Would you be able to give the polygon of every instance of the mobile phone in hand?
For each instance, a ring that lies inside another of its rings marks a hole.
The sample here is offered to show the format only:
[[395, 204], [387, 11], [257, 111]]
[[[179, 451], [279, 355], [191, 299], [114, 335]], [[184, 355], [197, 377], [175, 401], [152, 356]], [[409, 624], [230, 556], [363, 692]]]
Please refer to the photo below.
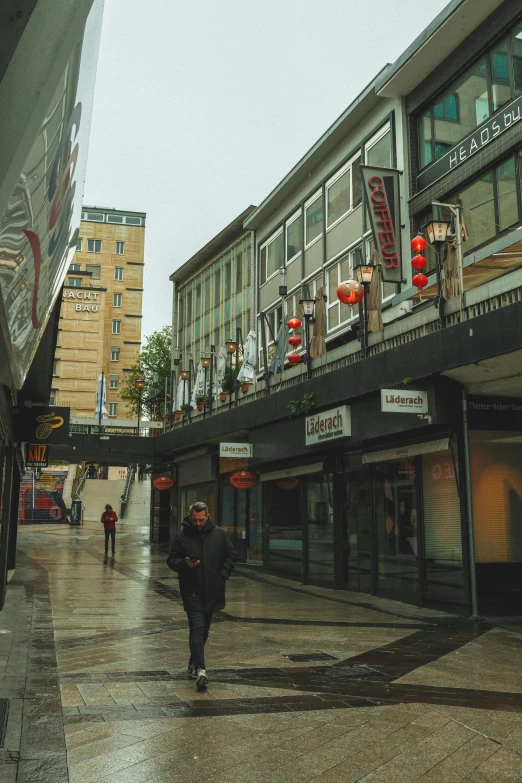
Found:
[[192, 562], [195, 562], [199, 560], [198, 556], [189, 556], [189, 560]]

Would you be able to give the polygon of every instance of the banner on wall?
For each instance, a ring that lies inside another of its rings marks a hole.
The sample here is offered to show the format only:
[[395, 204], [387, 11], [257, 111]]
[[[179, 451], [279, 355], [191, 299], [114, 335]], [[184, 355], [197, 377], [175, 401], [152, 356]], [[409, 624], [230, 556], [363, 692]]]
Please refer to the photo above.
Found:
[[401, 231], [399, 185], [399, 170], [365, 165], [360, 165], [362, 185], [371, 226], [375, 247], [378, 251], [382, 268], [384, 282], [391, 282], [399, 284], [403, 281], [400, 247], [400, 235]]

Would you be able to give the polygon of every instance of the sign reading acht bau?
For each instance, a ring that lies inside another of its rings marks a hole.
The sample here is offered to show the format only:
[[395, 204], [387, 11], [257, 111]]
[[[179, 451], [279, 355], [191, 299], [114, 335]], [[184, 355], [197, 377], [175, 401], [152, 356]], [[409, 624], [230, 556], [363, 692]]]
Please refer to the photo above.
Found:
[[306, 445], [311, 445], [343, 437], [347, 437], [351, 435], [351, 422], [350, 407], [345, 405], [334, 408], [306, 418], [305, 422], [306, 428]]
[[428, 409], [427, 391], [409, 391], [393, 389], [381, 389], [381, 412], [414, 413], [427, 413]]
[[246, 443], [228, 443], [222, 442], [220, 445], [220, 449], [219, 454], [220, 458], [248, 458], [252, 457], [252, 444]]

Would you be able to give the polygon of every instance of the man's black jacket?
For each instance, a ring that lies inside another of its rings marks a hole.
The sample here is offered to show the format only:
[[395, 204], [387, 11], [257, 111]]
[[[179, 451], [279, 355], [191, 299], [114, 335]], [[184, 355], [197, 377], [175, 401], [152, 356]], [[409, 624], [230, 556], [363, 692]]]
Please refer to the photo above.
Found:
[[[168, 566], [178, 573], [181, 594], [185, 610], [189, 613], [193, 611], [213, 612], [225, 608], [225, 583], [234, 570], [236, 559], [236, 553], [230, 541], [222, 529], [218, 527], [209, 519], [201, 530], [192, 525], [189, 515], [184, 519], [181, 531], [176, 535], [167, 560]], [[201, 564], [192, 568], [186, 563], [185, 557], [197, 556]]]

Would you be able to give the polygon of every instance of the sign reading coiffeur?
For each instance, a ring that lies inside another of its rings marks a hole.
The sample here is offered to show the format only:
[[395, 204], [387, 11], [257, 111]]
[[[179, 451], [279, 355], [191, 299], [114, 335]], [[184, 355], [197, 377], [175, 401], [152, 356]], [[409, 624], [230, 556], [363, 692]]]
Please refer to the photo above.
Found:
[[416, 413], [427, 413], [428, 409], [427, 391], [408, 391], [393, 389], [381, 389], [381, 412]]
[[351, 415], [349, 406], [340, 406], [306, 418], [305, 422], [306, 430], [305, 445], [311, 445], [338, 438], [351, 436]]

